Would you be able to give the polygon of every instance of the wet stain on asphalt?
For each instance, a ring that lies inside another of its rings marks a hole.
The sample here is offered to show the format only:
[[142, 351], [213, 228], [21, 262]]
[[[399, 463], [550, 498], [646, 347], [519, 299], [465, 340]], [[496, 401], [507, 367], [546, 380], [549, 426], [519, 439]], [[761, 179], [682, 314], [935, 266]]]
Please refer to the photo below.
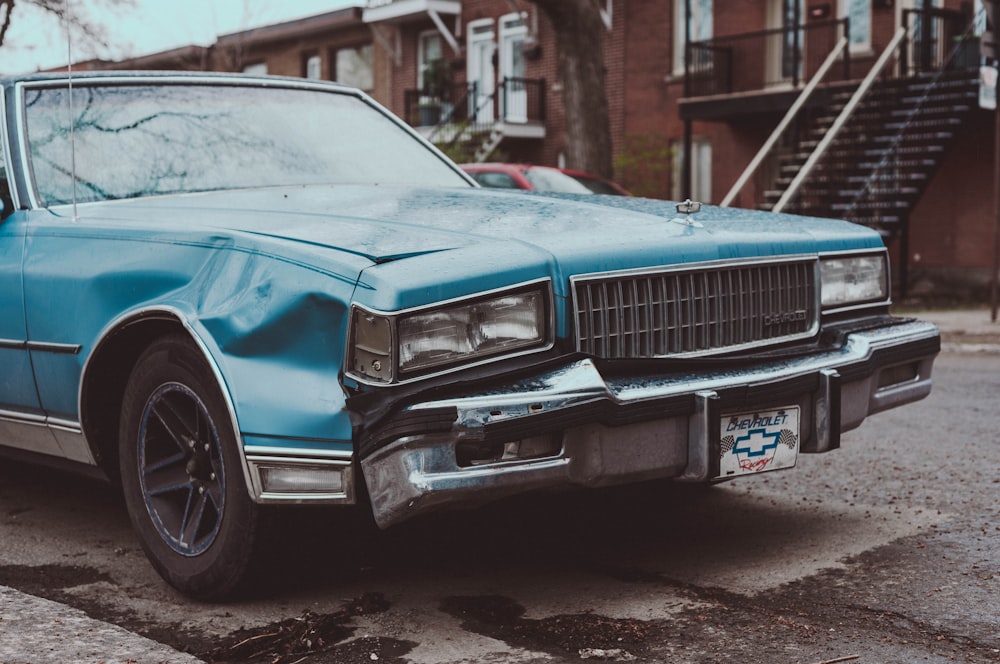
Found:
[[574, 654], [582, 656], [594, 653], [613, 654], [612, 659], [631, 659], [645, 651], [645, 643], [650, 634], [649, 623], [640, 620], [611, 618], [590, 613], [556, 615], [541, 619], [524, 618], [525, 609], [510, 598], [496, 595], [445, 598], [440, 609], [461, 621], [463, 629], [506, 642], [511, 646], [560, 655]]
[[306, 661], [319, 664], [326, 662], [348, 663], [352, 662], [393, 661], [409, 652], [416, 644], [389, 638], [365, 637], [345, 642], [356, 631], [348, 624], [354, 617], [386, 612], [391, 606], [381, 593], [367, 593], [352, 600], [336, 612], [323, 614], [306, 611], [299, 616], [268, 625], [237, 631], [222, 645], [197, 655], [201, 659], [214, 664], [226, 662], [266, 662], [270, 664], [283, 664]]
[[113, 582], [109, 576], [95, 569], [82, 566], [50, 565], [32, 566], [9, 565], [0, 567], [0, 585], [17, 588], [23, 592], [48, 599], [61, 599], [63, 589], [99, 582]]

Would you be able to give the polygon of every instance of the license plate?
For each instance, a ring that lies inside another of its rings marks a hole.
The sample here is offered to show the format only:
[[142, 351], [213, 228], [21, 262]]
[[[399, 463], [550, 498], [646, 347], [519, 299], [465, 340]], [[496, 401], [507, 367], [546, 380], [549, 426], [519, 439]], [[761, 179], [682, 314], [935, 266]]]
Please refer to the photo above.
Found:
[[777, 409], [725, 415], [721, 417], [720, 436], [720, 478], [725, 478], [793, 467], [796, 462], [800, 438], [800, 412], [797, 406]]

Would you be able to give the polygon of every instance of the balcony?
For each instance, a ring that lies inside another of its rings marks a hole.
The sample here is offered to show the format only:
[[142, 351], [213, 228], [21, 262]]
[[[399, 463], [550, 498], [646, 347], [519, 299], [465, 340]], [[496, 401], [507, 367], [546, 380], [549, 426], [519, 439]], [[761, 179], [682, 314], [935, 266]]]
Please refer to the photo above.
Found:
[[405, 90], [404, 118], [412, 127], [432, 127], [441, 124], [481, 125], [484, 129], [498, 122], [529, 126], [545, 125], [545, 79], [504, 78], [494, 90], [482, 89], [477, 82], [456, 84], [441, 91], [415, 89]]
[[[803, 86], [816, 72], [841, 37], [849, 37], [850, 28], [848, 19], [813, 21], [792, 27], [725, 36], [687, 44], [681, 116], [687, 119], [723, 119], [746, 113], [781, 111], [787, 108]], [[903, 77], [938, 69], [961, 39], [964, 52], [951, 66], [978, 65], [978, 41], [962, 35], [969, 18], [956, 11], [942, 9], [904, 10], [903, 20], [907, 30], [906, 41], [891, 75]], [[849, 49], [824, 78], [824, 87], [831, 89], [846, 86], [860, 79], [870, 61], [852, 61]], [[828, 98], [821, 94], [816, 98], [819, 105], [828, 103]]]
[[[719, 37], [710, 40], [688, 43], [686, 51], [682, 116], [694, 119], [710, 119], [724, 117], [742, 112], [757, 112], [787, 108], [797, 91], [818, 69], [841, 37], [849, 34], [848, 19], [811, 22], [797, 27], [767, 30]], [[851, 76], [851, 58], [847, 55], [827, 77], [828, 81], [848, 81]]]
[[494, 89], [484, 89], [476, 82], [453, 85], [437, 90], [421, 89], [405, 90], [404, 119], [429, 139], [453, 155], [467, 152], [462, 161], [483, 160], [504, 138], [545, 139], [546, 101], [546, 83], [544, 79], [534, 79], [507, 77]]
[[365, 23], [399, 23], [412, 21], [440, 15], [457, 16], [461, 13], [461, 0], [368, 0], [363, 11], [362, 18]]

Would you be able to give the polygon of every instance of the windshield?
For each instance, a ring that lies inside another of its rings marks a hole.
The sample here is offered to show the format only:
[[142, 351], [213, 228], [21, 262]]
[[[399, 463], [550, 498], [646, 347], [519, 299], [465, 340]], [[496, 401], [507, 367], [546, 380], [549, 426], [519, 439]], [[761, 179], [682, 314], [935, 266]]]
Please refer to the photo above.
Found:
[[73, 84], [73, 151], [71, 145], [69, 93], [66, 87], [27, 89], [25, 99], [29, 151], [37, 195], [43, 206], [73, 202], [79, 203], [173, 193], [289, 185], [328, 184], [370, 184], [430, 186], [471, 186], [449, 165], [375, 107], [350, 94], [298, 88], [210, 84]]

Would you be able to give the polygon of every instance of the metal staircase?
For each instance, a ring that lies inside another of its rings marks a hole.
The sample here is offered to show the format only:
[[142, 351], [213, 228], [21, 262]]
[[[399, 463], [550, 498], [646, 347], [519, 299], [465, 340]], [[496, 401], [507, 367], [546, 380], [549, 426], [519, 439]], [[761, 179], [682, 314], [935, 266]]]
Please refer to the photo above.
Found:
[[903, 10], [903, 23], [860, 83], [840, 81], [822, 83], [828, 69], [843, 47], [843, 39], [832, 50], [749, 165], [720, 204], [728, 207], [756, 172], [765, 184], [760, 208], [815, 216], [843, 218], [878, 229], [887, 245], [899, 240], [898, 283], [904, 295], [908, 281], [908, 219], [967, 120], [978, 109], [979, 81], [979, 50], [972, 17], [955, 11], [937, 9]]
[[[977, 106], [978, 72], [965, 69], [919, 72], [907, 78], [883, 81], [871, 89], [851, 115], [848, 124], [830, 144], [784, 210], [808, 215], [841, 217], [876, 228], [890, 241], [902, 232], [908, 215], [923, 193], [968, 116]], [[763, 209], [772, 209], [785, 193], [847, 102], [851, 92], [845, 91], [832, 94], [832, 105], [808, 119], [792, 146], [777, 157], [777, 174], [773, 188], [765, 193]]]
[[476, 83], [468, 84], [448, 111], [430, 131], [427, 138], [458, 162], [482, 162], [487, 160], [507, 137], [542, 139], [545, 134], [545, 79], [530, 79], [506, 77], [488, 94], [479, 90]]

